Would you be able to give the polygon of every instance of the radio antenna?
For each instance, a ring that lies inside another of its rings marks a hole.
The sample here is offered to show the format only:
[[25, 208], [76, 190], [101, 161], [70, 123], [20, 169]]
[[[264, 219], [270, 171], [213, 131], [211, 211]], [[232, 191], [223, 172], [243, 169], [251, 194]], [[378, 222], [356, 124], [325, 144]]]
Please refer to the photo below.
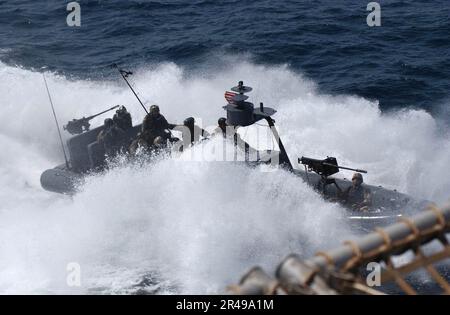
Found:
[[59, 124], [57, 118], [52, 100], [49, 90], [48, 86], [44, 73], [42, 73], [47, 92], [51, 107], [52, 111], [55, 121], [59, 137], [62, 149], [64, 156], [66, 166], [69, 170], [69, 164], [66, 153], [62, 137], [60, 130]]

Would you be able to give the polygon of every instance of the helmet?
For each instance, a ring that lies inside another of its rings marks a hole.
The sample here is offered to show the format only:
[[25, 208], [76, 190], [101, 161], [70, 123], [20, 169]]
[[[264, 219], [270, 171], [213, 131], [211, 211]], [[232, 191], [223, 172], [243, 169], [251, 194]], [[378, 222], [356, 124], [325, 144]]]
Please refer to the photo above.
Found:
[[362, 183], [363, 181], [363, 177], [361, 173], [354, 173], [352, 179], [353, 181], [353, 179], [357, 179], [361, 181]]
[[222, 125], [226, 124], [226, 118], [222, 117], [218, 119], [218, 124], [219, 126]]
[[151, 105], [149, 111], [151, 113], [159, 113], [160, 111], [160, 110], [158, 105]]
[[104, 120], [104, 126], [107, 128], [112, 127], [114, 124], [113, 120], [109, 118], [108, 118]]
[[193, 117], [189, 117], [185, 119], [183, 124], [186, 126], [193, 126], [195, 122], [195, 119]]
[[127, 110], [125, 106], [121, 105], [116, 112], [127, 112]]

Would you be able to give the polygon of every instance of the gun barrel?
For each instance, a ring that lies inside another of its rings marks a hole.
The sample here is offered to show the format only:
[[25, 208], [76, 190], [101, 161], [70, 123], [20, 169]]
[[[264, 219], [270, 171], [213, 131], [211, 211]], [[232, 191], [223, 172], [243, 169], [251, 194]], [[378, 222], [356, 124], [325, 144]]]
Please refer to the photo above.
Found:
[[306, 157], [302, 157], [298, 159], [299, 163], [306, 165], [317, 173], [321, 175], [328, 176], [338, 172], [338, 169], [348, 170], [366, 174], [368, 172], [365, 170], [352, 168], [341, 166], [339, 166], [335, 158], [329, 156], [327, 159], [323, 160], [314, 159]]
[[358, 169], [351, 168], [342, 166], [338, 166], [324, 162], [323, 165], [325, 165], [340, 168], [338, 169], [343, 169], [357, 172], [361, 173], [365, 173], [366, 175], [367, 171], [366, 170]]
[[111, 107], [111, 108], [94, 115], [90, 116], [86, 118], [83, 118], [83, 119], [88, 121], [107, 112], [108, 112], [117, 108], [121, 106], [119, 105], [118, 105]]

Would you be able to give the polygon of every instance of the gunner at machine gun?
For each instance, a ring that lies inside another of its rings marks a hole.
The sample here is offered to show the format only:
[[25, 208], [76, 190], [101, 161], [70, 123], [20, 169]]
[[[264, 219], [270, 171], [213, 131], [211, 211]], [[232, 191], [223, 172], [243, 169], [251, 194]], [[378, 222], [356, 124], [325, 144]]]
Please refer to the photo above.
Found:
[[367, 211], [372, 203], [372, 196], [371, 192], [368, 188], [363, 186], [363, 177], [361, 173], [354, 173], [352, 179], [352, 186], [348, 187], [346, 190], [342, 191], [340, 187], [334, 182], [339, 192], [340, 199], [346, 204], [351, 206], [354, 210]]
[[[313, 171], [322, 177], [315, 186], [315, 189], [325, 196], [327, 192], [326, 189], [328, 185], [334, 184], [337, 190], [337, 198], [339, 201], [355, 210], [363, 211], [367, 211], [371, 205], [372, 197], [370, 189], [363, 186], [363, 177], [361, 173], [368, 173], [364, 170], [344, 167], [338, 165], [336, 158], [332, 157], [328, 157], [323, 160], [315, 159], [304, 157], [298, 159], [299, 163], [304, 164], [307, 171]], [[327, 178], [330, 176], [339, 172], [339, 169], [351, 170], [356, 172], [352, 178], [352, 185], [343, 191], [336, 182], [334, 178]]]

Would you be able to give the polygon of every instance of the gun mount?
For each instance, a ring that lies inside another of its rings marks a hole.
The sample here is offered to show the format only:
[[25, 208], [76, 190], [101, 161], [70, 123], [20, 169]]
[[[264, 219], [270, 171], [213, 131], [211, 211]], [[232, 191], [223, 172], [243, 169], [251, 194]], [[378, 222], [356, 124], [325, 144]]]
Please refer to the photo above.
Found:
[[239, 81], [237, 86], [231, 88], [232, 91], [237, 93], [227, 92], [225, 93], [225, 97], [228, 102], [228, 104], [222, 108], [227, 112], [227, 125], [237, 127], [243, 127], [250, 126], [263, 119], [266, 120], [280, 149], [279, 164], [292, 172], [293, 168], [286, 151], [275, 126], [275, 121], [271, 118], [276, 112], [275, 108], [265, 107], [262, 102], [258, 108], [254, 107], [253, 103], [245, 101], [249, 98], [245, 93], [251, 92], [252, 88], [244, 85], [243, 81]]
[[339, 166], [336, 157], [328, 157], [324, 160], [314, 159], [306, 157], [302, 157], [298, 159], [298, 162], [308, 167], [308, 171], [312, 171], [316, 173], [325, 178], [337, 173], [342, 169], [354, 171], [360, 173], [368, 173], [365, 170], [357, 169], [347, 167]]

